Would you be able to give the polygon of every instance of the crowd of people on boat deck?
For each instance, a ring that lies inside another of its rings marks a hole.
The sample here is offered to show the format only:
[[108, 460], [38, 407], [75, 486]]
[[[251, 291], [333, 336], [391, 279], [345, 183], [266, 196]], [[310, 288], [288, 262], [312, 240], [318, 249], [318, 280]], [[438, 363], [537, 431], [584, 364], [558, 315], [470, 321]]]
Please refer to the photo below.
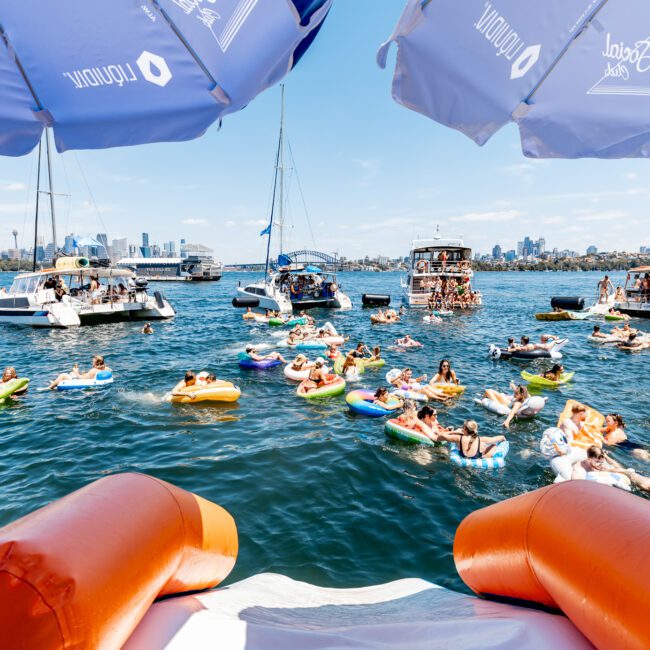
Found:
[[129, 302], [132, 298], [132, 293], [136, 288], [131, 278], [123, 278], [115, 284], [111, 283], [103, 284], [98, 275], [89, 275], [86, 283], [76, 287], [68, 287], [61, 275], [55, 274], [45, 278], [40, 284], [39, 289], [52, 290], [57, 301], [61, 302], [66, 295], [87, 299], [93, 304], [124, 302]]
[[467, 308], [481, 303], [481, 293], [473, 290], [471, 286], [471, 281], [469, 276], [463, 276], [459, 279], [454, 277], [438, 276], [425, 278], [422, 282], [420, 286], [422, 290], [429, 292], [428, 301], [428, 306], [430, 310], [439, 309], [458, 309]]

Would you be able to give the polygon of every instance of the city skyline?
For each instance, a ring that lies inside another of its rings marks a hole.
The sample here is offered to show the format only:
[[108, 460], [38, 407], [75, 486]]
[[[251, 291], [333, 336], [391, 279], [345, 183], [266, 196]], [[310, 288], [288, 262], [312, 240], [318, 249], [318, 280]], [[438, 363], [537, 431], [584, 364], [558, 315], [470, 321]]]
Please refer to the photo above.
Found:
[[[509, 251], [531, 231], [544, 231], [557, 248], [582, 251], [590, 244], [601, 250], [637, 250], [639, 236], [650, 230], [648, 174], [643, 160], [532, 160], [523, 158], [516, 127], [505, 128], [484, 147], [478, 147], [464, 136], [401, 107], [391, 100], [391, 74], [376, 67], [375, 54], [380, 43], [392, 32], [401, 7], [386, 3], [385, 11], [377, 11], [376, 0], [358, 0], [353, 3], [336, 3], [313, 45], [286, 82], [286, 127], [290, 145], [287, 152], [287, 249], [312, 248], [358, 258], [370, 251], [391, 257], [407, 254], [413, 238], [433, 235], [437, 223], [444, 238], [462, 235], [473, 251], [488, 253], [496, 241]], [[226, 117], [220, 130], [212, 128], [198, 141], [94, 151], [67, 152], [53, 157], [55, 185], [57, 207], [59, 232], [91, 233], [105, 232], [110, 240], [124, 237], [136, 242], [142, 231], [156, 232], [159, 242], [177, 239], [181, 232], [190, 240], [205, 242], [224, 263], [264, 259], [267, 239], [258, 235], [268, 224], [273, 168], [278, 135], [280, 91], [277, 87], [264, 92], [240, 113]], [[23, 248], [33, 239], [35, 155], [0, 159], [0, 249], [11, 249], [14, 227]], [[49, 201], [41, 202], [41, 229], [49, 228]], [[361, 11], [364, 16], [364, 30], [352, 29]]]

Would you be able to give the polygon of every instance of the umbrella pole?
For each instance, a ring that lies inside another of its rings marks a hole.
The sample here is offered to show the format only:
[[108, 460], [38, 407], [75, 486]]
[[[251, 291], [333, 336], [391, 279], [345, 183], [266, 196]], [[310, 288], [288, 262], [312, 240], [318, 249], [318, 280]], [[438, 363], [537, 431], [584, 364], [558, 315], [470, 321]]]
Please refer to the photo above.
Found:
[[54, 192], [52, 177], [51, 157], [50, 146], [49, 129], [46, 128], [45, 133], [46, 151], [48, 171], [49, 192], [53, 241], [53, 260], [56, 255], [57, 251], [56, 222], [55, 217]]

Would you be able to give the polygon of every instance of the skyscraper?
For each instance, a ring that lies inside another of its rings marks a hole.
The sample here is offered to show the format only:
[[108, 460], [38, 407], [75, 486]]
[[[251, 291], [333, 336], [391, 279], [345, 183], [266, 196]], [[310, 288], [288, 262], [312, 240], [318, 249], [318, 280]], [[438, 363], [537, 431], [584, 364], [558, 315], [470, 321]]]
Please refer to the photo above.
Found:
[[98, 233], [96, 239], [103, 246], [99, 247], [98, 246], [97, 255], [99, 258], [108, 259], [109, 257], [109, 250], [108, 241], [106, 233]]

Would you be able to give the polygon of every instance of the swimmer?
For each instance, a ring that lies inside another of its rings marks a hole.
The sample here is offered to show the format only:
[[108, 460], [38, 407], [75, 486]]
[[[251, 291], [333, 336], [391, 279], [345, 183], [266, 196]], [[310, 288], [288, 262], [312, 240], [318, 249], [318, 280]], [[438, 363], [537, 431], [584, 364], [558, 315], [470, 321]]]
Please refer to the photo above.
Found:
[[[9, 366], [5, 368], [5, 369], [0, 380], [0, 383], [6, 383], [13, 380], [18, 379], [17, 373], [14, 367]], [[27, 392], [28, 388], [27, 385], [19, 390], [14, 392], [14, 396], [18, 396], [23, 394]]]
[[350, 351], [348, 354], [348, 356], [352, 355], [353, 358], [358, 359], [363, 359], [367, 353], [370, 357], [372, 355], [366, 345], [362, 342], [359, 342], [354, 350]]
[[84, 373], [80, 372], [76, 363], [69, 372], [60, 374], [56, 379], [52, 381], [48, 387], [50, 389], [54, 389], [59, 385], [61, 381], [73, 379], [94, 379], [98, 373], [104, 371], [111, 372], [111, 369], [106, 365], [103, 356], [97, 355], [92, 358], [92, 368]]
[[249, 358], [255, 361], [274, 360], [278, 360], [283, 363], [287, 363], [286, 359], [278, 352], [272, 352], [266, 355], [261, 355], [257, 352], [255, 347], [249, 344], [246, 347], [245, 351]]
[[145, 323], [141, 332], [144, 334], [149, 335], [154, 334], [154, 331], [150, 323]]
[[[593, 328], [591, 336], [595, 338], [609, 338], [609, 336], [601, 331], [601, 327], [598, 325], [594, 325]], [[612, 333], [613, 335], [613, 330]]]
[[255, 319], [255, 315], [252, 311], [252, 307], [247, 307], [246, 312], [241, 317], [245, 320], [253, 320]]
[[374, 395], [373, 403], [377, 404], [383, 408], [387, 410], [395, 410], [399, 409], [403, 407], [403, 401], [394, 399], [389, 402], [390, 395], [388, 390], [384, 387], [379, 387], [376, 391]]
[[347, 354], [343, 364], [341, 368], [341, 374], [345, 377], [357, 377], [359, 374], [359, 370], [357, 366], [357, 359], [352, 352]]
[[397, 346], [404, 348], [416, 348], [423, 347], [423, 344], [415, 340], [408, 334], [403, 337], [396, 340], [395, 342]]
[[622, 416], [616, 413], [611, 413], [606, 416], [604, 424], [601, 431], [605, 445], [611, 446], [630, 451], [634, 457], [647, 461], [650, 460], [650, 453], [645, 447], [630, 441], [625, 431], [625, 423]]
[[512, 421], [518, 412], [522, 409], [529, 397], [528, 391], [526, 387], [522, 385], [516, 385], [512, 382], [510, 386], [514, 391], [512, 396], [500, 392], [493, 389], [486, 389], [484, 393], [484, 397], [504, 405], [510, 409], [505, 421], [503, 422], [503, 426], [508, 429]]
[[452, 384], [459, 385], [460, 383], [455, 372], [451, 367], [449, 359], [443, 359], [440, 363], [438, 372], [435, 377], [431, 380], [431, 384]]
[[[586, 458], [581, 461], [574, 464], [571, 477], [574, 480], [587, 479], [587, 473], [594, 472], [615, 472], [619, 473], [617, 469], [610, 463], [608, 458], [600, 447], [593, 445], [586, 450]], [[626, 472], [619, 472], [624, 474]]]
[[332, 359], [336, 359], [341, 353], [339, 349], [339, 345], [337, 344], [330, 344], [327, 349], [327, 354], [328, 358]]
[[639, 351], [650, 347], [650, 342], [644, 339], [639, 338], [636, 333], [631, 333], [628, 338], [624, 341], [620, 343], [616, 343], [617, 349], [632, 351]]
[[424, 405], [418, 412], [418, 418], [429, 427], [433, 431], [437, 438], [439, 433], [444, 432], [449, 432], [453, 430], [453, 427], [445, 427], [437, 420], [437, 411], [429, 405]]
[[291, 369], [298, 372], [306, 370], [311, 368], [315, 366], [315, 362], [309, 362], [308, 358], [303, 354], [298, 354], [295, 358], [291, 363]]
[[492, 458], [496, 450], [497, 444], [506, 440], [506, 436], [500, 435], [489, 437], [481, 437], [478, 433], [478, 424], [473, 420], [466, 420], [461, 429], [450, 432], [442, 431], [438, 434], [438, 439], [447, 441], [456, 444], [461, 458], [470, 459]]

